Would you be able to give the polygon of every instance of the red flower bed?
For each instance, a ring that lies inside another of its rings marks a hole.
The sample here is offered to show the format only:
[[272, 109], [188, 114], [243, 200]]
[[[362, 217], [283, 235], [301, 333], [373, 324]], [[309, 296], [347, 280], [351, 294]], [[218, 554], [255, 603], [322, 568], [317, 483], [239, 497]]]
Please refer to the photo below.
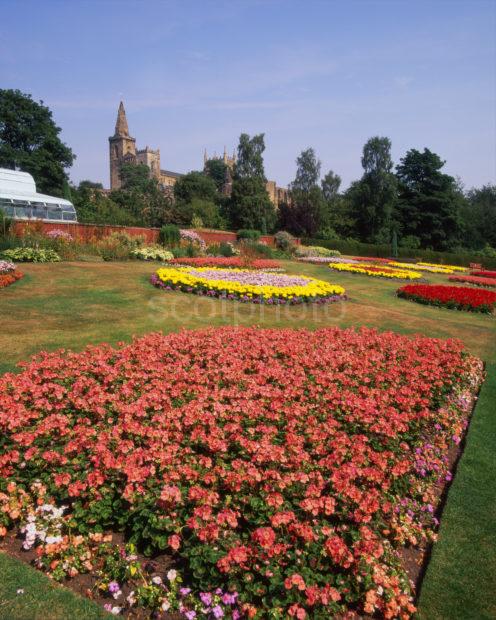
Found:
[[278, 261], [271, 259], [258, 259], [248, 260], [238, 256], [236, 257], [206, 257], [178, 258], [168, 261], [173, 264], [201, 267], [213, 267], [236, 268], [248, 269], [267, 270], [277, 270], [281, 269], [281, 265]]
[[467, 275], [454, 275], [449, 277], [450, 281], [466, 283], [487, 287], [496, 287], [496, 278], [482, 277], [478, 277]]
[[477, 276], [489, 278], [496, 278], [496, 271], [483, 270], [479, 270], [477, 271], [471, 271], [470, 275], [473, 276]]
[[[405, 619], [413, 612], [410, 584], [397, 551], [404, 545], [422, 545], [435, 537], [437, 484], [450, 478], [445, 457], [451, 444], [460, 442], [472, 404], [472, 395], [482, 379], [482, 363], [464, 352], [462, 343], [369, 330], [259, 330], [255, 328], [226, 328], [166, 335], [151, 334], [117, 350], [107, 346], [90, 347], [81, 354], [62, 352], [40, 354], [19, 373], [0, 377], [0, 497], [16, 484], [25, 488], [39, 479], [55, 502], [66, 505], [73, 534], [114, 528], [123, 530], [146, 552], [167, 549], [185, 562], [195, 592], [223, 586], [238, 592], [241, 607], [247, 617], [287, 617], [325, 619], [351, 611]], [[13, 518], [8, 509], [0, 512], [0, 524], [11, 526]]]
[[3, 288], [8, 286], [12, 284], [24, 276], [23, 275], [22, 273], [18, 271], [13, 271], [15, 272], [9, 272], [4, 274], [0, 274], [0, 288]]
[[398, 289], [397, 293], [399, 297], [406, 298], [421, 303], [454, 309], [484, 312], [491, 313], [496, 305], [496, 292], [488, 291], [467, 287], [462, 287], [442, 285], [435, 285], [411, 284]]

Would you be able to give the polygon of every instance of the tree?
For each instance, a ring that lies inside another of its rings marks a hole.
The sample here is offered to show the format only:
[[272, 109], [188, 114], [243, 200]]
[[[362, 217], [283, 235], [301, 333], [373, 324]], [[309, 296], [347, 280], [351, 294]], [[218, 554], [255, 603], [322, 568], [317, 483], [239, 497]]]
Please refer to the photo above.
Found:
[[225, 182], [226, 174], [226, 170], [227, 166], [222, 159], [209, 159], [205, 164], [204, 172], [213, 180], [219, 192], [222, 188]]
[[464, 241], [467, 246], [474, 249], [481, 249], [487, 244], [496, 249], [496, 185], [487, 184], [482, 187], [477, 189], [473, 188], [467, 194], [466, 199], [462, 205], [461, 215]]
[[352, 183], [346, 194], [350, 207], [350, 214], [355, 223], [356, 234], [362, 241], [371, 242], [387, 243], [391, 241], [393, 213], [395, 208], [397, 187], [395, 176], [392, 172], [393, 163], [390, 155], [391, 141], [385, 137], [373, 137], [364, 145], [361, 163], [365, 173], [360, 180]]
[[[156, 179], [151, 175], [148, 167], [144, 164], [131, 164], [123, 163], [119, 171], [122, 184], [121, 188], [112, 192], [110, 198], [122, 209], [129, 212], [132, 216], [144, 226], [159, 227], [166, 223], [175, 222], [176, 214], [171, 199], [160, 188]], [[176, 223], [187, 223], [183, 220]]]
[[250, 228], [259, 230], [264, 233], [272, 231], [276, 220], [275, 209], [266, 190], [266, 180], [264, 171], [263, 154], [265, 149], [264, 140], [264, 134], [255, 135], [252, 139], [246, 134], [241, 134], [238, 147], [238, 156], [234, 174], [231, 197], [225, 207], [230, 226], [236, 229], [243, 228]]
[[339, 194], [339, 190], [342, 181], [341, 177], [330, 170], [324, 177], [322, 180], [321, 185], [324, 197], [327, 203], [332, 204], [337, 198]]
[[244, 133], [240, 136], [238, 148], [238, 154], [235, 169], [234, 179], [258, 178], [266, 182], [264, 170], [263, 153], [265, 149], [264, 134], [259, 134], [252, 137]]
[[295, 178], [290, 187], [291, 193], [291, 199], [289, 203], [280, 206], [279, 221], [281, 227], [297, 235], [311, 237], [328, 225], [328, 210], [323, 191], [319, 185], [321, 163], [317, 158], [313, 148], [307, 148], [296, 159], [297, 168]]
[[65, 169], [71, 166], [75, 157], [70, 148], [61, 141], [59, 137], [61, 129], [54, 124], [52, 113], [41, 101], [37, 103], [30, 96], [19, 91], [20, 90], [0, 90], [0, 167], [22, 170], [31, 173], [36, 182], [38, 191], [59, 196], [63, 195], [64, 180], [68, 180]]
[[143, 225], [142, 219], [117, 204], [109, 197], [91, 185], [99, 185], [86, 181], [82, 181], [77, 188], [73, 187], [72, 192], [73, 203], [76, 209], [79, 222], [97, 224], [109, 224], [130, 226]]
[[464, 197], [458, 188], [454, 178], [441, 172], [445, 162], [436, 154], [425, 148], [423, 152], [413, 149], [409, 150], [396, 169], [399, 185], [398, 217], [402, 228], [403, 235], [411, 235], [419, 238], [422, 247], [431, 248], [435, 250], [446, 251], [457, 247], [461, 240], [461, 224], [460, 213]]
[[193, 171], [178, 179], [174, 187], [174, 196], [177, 201], [181, 201], [185, 203], [190, 203], [194, 198], [214, 202], [217, 196], [217, 188], [215, 182], [210, 176], [198, 171]]
[[297, 169], [295, 179], [291, 185], [291, 190], [293, 191], [310, 192], [319, 182], [321, 166], [321, 162], [317, 158], [313, 148], [309, 148], [301, 152], [296, 161]]

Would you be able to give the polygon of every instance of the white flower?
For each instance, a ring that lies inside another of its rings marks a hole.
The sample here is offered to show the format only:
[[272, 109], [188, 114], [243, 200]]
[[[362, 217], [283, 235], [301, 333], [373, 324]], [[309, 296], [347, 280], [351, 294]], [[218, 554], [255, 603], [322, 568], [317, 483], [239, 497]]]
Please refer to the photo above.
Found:
[[24, 594], [24, 589], [20, 588], [18, 589], [17, 589], [16, 593], [18, 594], [16, 595], [20, 595]]
[[170, 607], [170, 602], [166, 599], [163, 600], [161, 607], [162, 611], [168, 611]]
[[173, 569], [172, 569], [168, 571], [167, 575], [167, 579], [171, 582], [173, 582], [177, 577], [177, 571]]
[[136, 603], [135, 592], [133, 591], [132, 590], [126, 599], [129, 605], [129, 606], [133, 606]]
[[152, 583], [156, 585], [158, 585], [162, 584], [162, 580], [160, 576], [156, 576], [152, 578]]
[[118, 615], [121, 612], [122, 608], [117, 606], [115, 606], [111, 608], [110, 613], [114, 615]]

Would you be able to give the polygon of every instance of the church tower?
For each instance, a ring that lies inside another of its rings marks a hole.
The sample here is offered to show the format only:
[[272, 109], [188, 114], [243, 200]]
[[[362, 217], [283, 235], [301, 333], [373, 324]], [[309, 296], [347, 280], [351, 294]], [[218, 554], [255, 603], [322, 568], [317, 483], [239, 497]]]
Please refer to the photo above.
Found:
[[121, 185], [121, 180], [119, 174], [120, 165], [125, 162], [136, 163], [136, 153], [135, 138], [130, 137], [126, 114], [122, 100], [119, 106], [115, 128], [115, 132], [113, 136], [109, 138], [110, 164], [110, 189], [118, 189]]

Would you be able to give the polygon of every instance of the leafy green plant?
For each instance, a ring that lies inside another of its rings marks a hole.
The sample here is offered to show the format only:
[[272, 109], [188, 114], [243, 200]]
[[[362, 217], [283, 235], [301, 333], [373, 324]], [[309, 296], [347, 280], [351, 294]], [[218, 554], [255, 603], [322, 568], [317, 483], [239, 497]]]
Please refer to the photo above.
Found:
[[274, 236], [276, 247], [281, 250], [286, 252], [290, 252], [294, 247], [295, 243], [294, 238], [291, 234], [285, 231], [279, 231]]
[[178, 246], [180, 242], [180, 231], [179, 227], [173, 224], [168, 224], [161, 227], [159, 234], [159, 241], [162, 245], [172, 247]]
[[2, 257], [13, 261], [22, 262], [35, 262], [40, 263], [53, 262], [57, 262], [61, 260], [60, 256], [52, 249], [25, 247], [19, 247], [17, 248], [9, 249], [2, 251]]
[[140, 260], [151, 260], [168, 261], [173, 259], [174, 257], [173, 253], [167, 250], [160, 246], [154, 245], [156, 246], [146, 246], [139, 248], [137, 248], [131, 252], [132, 257], [136, 258]]
[[261, 232], [257, 230], [251, 229], [241, 229], [237, 231], [237, 239], [240, 240], [246, 240], [257, 241], [259, 240], [261, 236]]

